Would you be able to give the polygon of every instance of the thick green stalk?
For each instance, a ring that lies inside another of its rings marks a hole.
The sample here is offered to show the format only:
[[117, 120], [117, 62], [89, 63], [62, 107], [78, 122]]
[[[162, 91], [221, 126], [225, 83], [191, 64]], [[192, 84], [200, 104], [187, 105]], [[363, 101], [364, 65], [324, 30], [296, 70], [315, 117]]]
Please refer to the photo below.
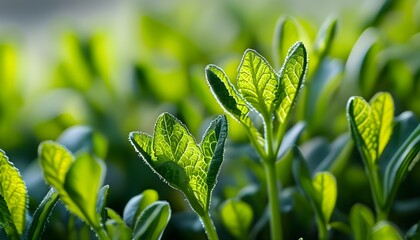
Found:
[[318, 239], [321, 240], [328, 240], [328, 229], [326, 224], [321, 218], [317, 212], [316, 216], [317, 214], [316, 218], [318, 231]]
[[200, 215], [200, 218], [203, 224], [207, 235], [209, 240], [217, 240], [219, 239], [215, 228], [212, 219], [209, 217], [211, 216], [207, 213], [208, 214]]
[[271, 219], [270, 223], [271, 235], [271, 239], [276, 240], [282, 240], [282, 225], [280, 211], [280, 206], [278, 198], [278, 193], [276, 177], [275, 165], [275, 161], [263, 161], [263, 164], [266, 176], [267, 188], [269, 200], [270, 215]]

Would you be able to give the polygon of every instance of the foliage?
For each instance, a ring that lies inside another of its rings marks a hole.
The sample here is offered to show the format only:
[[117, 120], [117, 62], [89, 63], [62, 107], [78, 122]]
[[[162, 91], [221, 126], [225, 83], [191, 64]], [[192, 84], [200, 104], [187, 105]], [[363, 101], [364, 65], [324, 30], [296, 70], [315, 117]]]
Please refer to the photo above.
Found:
[[[98, 235], [107, 239], [157, 238], [168, 239], [206, 239], [202, 223], [177, 191], [167, 185], [138, 159], [126, 137], [134, 128], [153, 133], [156, 118], [166, 111], [188, 127], [187, 136], [203, 136], [213, 117], [227, 111], [230, 116], [228, 134], [223, 150], [223, 166], [215, 166], [217, 179], [207, 178], [205, 194], [189, 194], [198, 199], [195, 209], [207, 209], [221, 239], [270, 239], [270, 202], [279, 202], [278, 214], [281, 218], [284, 239], [312, 239], [316, 238], [343, 239], [417, 239], [419, 234], [420, 195], [416, 189], [420, 180], [418, 161], [419, 143], [420, 90], [419, 31], [420, 2], [415, 0], [363, 2], [331, 3], [322, 8], [314, 0], [301, 3], [282, 1], [216, 1], [208, 2], [196, 1], [186, 4], [177, 0], [162, 5], [148, 0], [139, 2], [125, 1], [99, 7], [92, 3], [78, 2], [63, 8], [61, 3], [31, 6], [29, 12], [10, 4], [4, 4], [0, 32], [0, 141], [2, 168], [0, 203], [0, 239], [97, 239]], [[303, 84], [288, 102], [281, 80], [290, 47], [304, 45], [308, 63]], [[48, 146], [64, 154], [67, 165], [60, 167], [36, 154], [40, 142], [43, 150]], [[272, 164], [269, 169], [262, 156], [267, 155], [268, 132], [272, 132]], [[274, 184], [267, 183], [267, 170], [274, 171]], [[12, 187], [18, 187], [23, 194], [9, 197]], [[323, 195], [335, 196], [334, 204], [327, 204]], [[109, 16], [93, 21], [107, 9], [112, 9]], [[214, 95], [227, 96], [228, 102], [215, 101]], [[274, 185], [281, 190], [276, 194], [267, 194]], [[201, 143], [194, 140], [193, 149], [200, 149]], [[250, 76], [248, 69], [260, 69]], [[362, 119], [369, 123], [369, 128], [362, 124]]]

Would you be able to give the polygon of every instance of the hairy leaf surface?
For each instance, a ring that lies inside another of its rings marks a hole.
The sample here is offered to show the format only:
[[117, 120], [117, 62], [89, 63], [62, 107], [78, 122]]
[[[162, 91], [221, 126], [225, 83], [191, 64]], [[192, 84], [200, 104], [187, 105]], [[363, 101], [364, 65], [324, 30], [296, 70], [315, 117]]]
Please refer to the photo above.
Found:
[[302, 42], [298, 42], [292, 46], [288, 53], [286, 60], [280, 72], [279, 97], [277, 114], [279, 119], [281, 123], [285, 123], [292, 107], [295, 101], [297, 94], [299, 90], [303, 84], [304, 77], [307, 70], [307, 52]]
[[25, 227], [26, 212], [27, 198], [27, 191], [25, 183], [22, 178], [17, 168], [14, 167], [13, 163], [11, 163], [5, 153], [0, 148], [0, 193], [7, 205], [8, 210], [18, 233], [21, 235]]
[[206, 79], [211, 89], [213, 94], [219, 103], [227, 113], [231, 114], [234, 118], [244, 125], [257, 142], [258, 144], [263, 145], [264, 140], [260, 132], [255, 128], [249, 115], [251, 111], [248, 105], [229, 80], [223, 70], [218, 67], [214, 65], [208, 65], [205, 70], [206, 75]]
[[195, 140], [188, 131], [186, 127], [177, 119], [168, 113], [164, 113], [158, 117], [153, 138], [144, 133], [136, 132], [130, 133], [130, 140], [135, 148], [153, 170], [167, 182], [171, 186], [183, 192], [194, 210], [201, 214], [208, 210], [210, 200], [211, 192], [214, 187], [216, 180], [223, 158], [224, 143], [227, 136], [227, 121], [225, 116], [219, 116], [212, 122], [204, 135], [201, 143], [197, 144]]
[[394, 110], [394, 106], [391, 94], [382, 92], [375, 95], [370, 102], [370, 104], [360, 97], [353, 97], [349, 99], [347, 110], [348, 119], [351, 131], [358, 148], [362, 155], [364, 160], [371, 164], [376, 164], [389, 140], [392, 132], [392, 125]]
[[274, 109], [278, 100], [279, 91], [278, 86], [278, 77], [276, 73], [264, 58], [255, 51], [250, 49], [248, 49], [244, 54], [244, 56], [238, 70], [238, 79], [237, 83], [239, 91], [248, 103], [265, 117], [269, 118], [274, 111]]

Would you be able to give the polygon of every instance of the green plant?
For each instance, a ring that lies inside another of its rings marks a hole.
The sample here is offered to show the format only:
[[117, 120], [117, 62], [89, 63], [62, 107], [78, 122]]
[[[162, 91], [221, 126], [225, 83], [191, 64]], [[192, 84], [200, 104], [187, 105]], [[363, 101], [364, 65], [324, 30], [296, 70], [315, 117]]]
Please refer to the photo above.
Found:
[[208, 65], [205, 71], [207, 81], [215, 97], [224, 110], [243, 125], [246, 130], [250, 141], [260, 156], [266, 176], [271, 217], [271, 234], [273, 239], [281, 239], [282, 237], [280, 209], [279, 208], [277, 179], [275, 170], [275, 166], [282, 140], [286, 130], [288, 121], [291, 116], [291, 109], [296, 100], [297, 95], [303, 83], [307, 67], [307, 54], [304, 46], [300, 41], [291, 47], [282, 68], [279, 73], [273, 69], [265, 59], [254, 50], [247, 50], [244, 55], [238, 70], [237, 87], [236, 89], [221, 68], [214, 65]]
[[215, 186], [220, 167], [223, 161], [223, 156], [225, 140], [227, 136], [227, 122], [225, 116], [220, 116], [213, 120], [203, 136], [202, 141], [198, 144], [181, 122], [169, 113], [162, 113], [157, 120], [153, 136], [140, 132], [131, 132], [129, 136], [130, 141], [135, 149], [148, 166], [167, 183], [172, 187], [183, 192], [191, 207], [199, 216], [205, 229], [209, 239], [219, 239], [210, 215], [210, 204], [212, 191]]
[[387, 219], [392, 202], [395, 197], [398, 188], [401, 182], [406, 176], [416, 162], [420, 148], [420, 124], [416, 128], [401, 146], [397, 149], [392, 157], [388, 161], [384, 173], [380, 172], [379, 163], [382, 154], [390, 139], [393, 130], [394, 108], [392, 97], [389, 93], [381, 92], [372, 97], [369, 103], [360, 97], [353, 97], [349, 99], [347, 107], [347, 112], [349, 124], [352, 136], [361, 155], [363, 160], [370, 185], [375, 206], [376, 216], [377, 221]]

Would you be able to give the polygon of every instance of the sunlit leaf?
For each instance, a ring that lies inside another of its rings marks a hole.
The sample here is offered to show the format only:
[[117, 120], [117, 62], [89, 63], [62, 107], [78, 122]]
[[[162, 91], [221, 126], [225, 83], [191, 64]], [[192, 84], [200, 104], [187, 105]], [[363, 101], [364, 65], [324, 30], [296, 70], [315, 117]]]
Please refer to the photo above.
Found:
[[13, 223], [18, 233], [21, 235], [25, 227], [26, 212], [26, 208], [28, 199], [26, 186], [17, 168], [14, 167], [13, 163], [11, 163], [3, 150], [0, 149], [0, 194], [3, 198], [7, 205], [7, 208], [13, 220]]
[[388, 222], [384, 221], [381, 221], [376, 224], [373, 228], [370, 240], [402, 240], [403, 238], [400, 233], [393, 225]]
[[355, 240], [362, 240], [369, 239], [375, 220], [374, 216], [371, 210], [365, 206], [361, 204], [354, 204], [350, 211], [350, 222], [353, 233]]
[[337, 196], [337, 190], [335, 178], [331, 173], [327, 172], [318, 172], [315, 176], [312, 182], [313, 188], [314, 188], [315, 198], [316, 201], [322, 211], [322, 216], [326, 223], [328, 223], [332, 213], [334, 209]]
[[245, 53], [238, 70], [238, 78], [237, 82], [238, 88], [241, 94], [246, 101], [266, 118], [270, 118], [274, 110], [277, 106], [279, 92], [278, 85], [278, 77], [276, 73], [264, 58], [255, 51], [248, 49]]
[[234, 236], [240, 239], [245, 239], [248, 234], [249, 228], [252, 222], [253, 218], [253, 212], [251, 206], [245, 202], [238, 200], [229, 199], [221, 206], [221, 215], [223, 223], [228, 231]]
[[304, 45], [300, 41], [291, 47], [288, 53], [285, 63], [282, 68], [280, 72], [280, 85], [279, 106], [277, 114], [279, 119], [281, 123], [285, 123], [292, 107], [295, 101], [298, 91], [302, 87], [305, 74], [307, 70], [307, 53]]
[[159, 197], [157, 192], [155, 190], [151, 189], [147, 189], [140, 194], [133, 197], [129, 200], [124, 209], [123, 216], [124, 221], [127, 225], [128, 226], [132, 228], [143, 210], [154, 202], [158, 200]]
[[257, 141], [258, 143], [262, 145], [264, 141], [262, 135], [258, 131], [253, 124], [249, 114], [251, 111], [248, 105], [229, 80], [223, 70], [218, 67], [214, 65], [208, 65], [205, 70], [206, 75], [206, 79], [210, 87], [213, 94], [219, 103], [227, 113], [231, 114], [232, 116], [244, 125], [245, 125], [250, 132]]
[[350, 98], [347, 107], [347, 115], [352, 135], [360, 152], [361, 152], [363, 159], [370, 164], [376, 164], [378, 160], [389, 140], [392, 132], [392, 125], [394, 110], [394, 106], [392, 98], [389, 93], [378, 93], [371, 99], [370, 104], [360, 97], [354, 97]]
[[160, 239], [167, 224], [171, 216], [171, 211], [170, 207], [168, 203], [164, 201], [157, 201], [149, 206], [142, 212], [135, 225], [133, 232], [133, 239]]
[[38, 154], [40, 159], [45, 181], [50, 185], [56, 189], [59, 193], [61, 199], [65, 204], [68, 209], [77, 216], [86, 221], [83, 212], [79, 208], [72, 200], [64, 188], [64, 184], [67, 173], [71, 166], [74, 161], [74, 157], [66, 148], [59, 144], [52, 141], [45, 141], [40, 144], [38, 151]]
[[59, 199], [59, 196], [57, 191], [52, 188], [51, 188], [38, 207], [34, 214], [31, 222], [29, 226], [29, 229], [27, 235], [27, 239], [34, 240], [40, 239], [43, 231], [50, 215], [51, 215], [53, 209]]
[[227, 133], [227, 122], [224, 116], [216, 118], [210, 125], [203, 137], [202, 143], [198, 145], [185, 126], [177, 119], [168, 113], [164, 113], [158, 117], [153, 138], [143, 133], [137, 132], [130, 133], [130, 140], [135, 148], [153, 170], [167, 182], [171, 186], [183, 192], [187, 198], [192, 208], [199, 214], [203, 214], [208, 211], [211, 193], [215, 183], [223, 157], [223, 148]]
[[[89, 221], [87, 222], [95, 227], [100, 226], [100, 220], [96, 210], [96, 206], [99, 190], [102, 185], [104, 176], [103, 177], [102, 170], [103, 166], [89, 154], [84, 154], [77, 156], [74, 162], [71, 166], [66, 176], [64, 184], [64, 188], [75, 205], [82, 211], [84, 216]], [[86, 176], [89, 176], [89, 181], [86, 181]]]

